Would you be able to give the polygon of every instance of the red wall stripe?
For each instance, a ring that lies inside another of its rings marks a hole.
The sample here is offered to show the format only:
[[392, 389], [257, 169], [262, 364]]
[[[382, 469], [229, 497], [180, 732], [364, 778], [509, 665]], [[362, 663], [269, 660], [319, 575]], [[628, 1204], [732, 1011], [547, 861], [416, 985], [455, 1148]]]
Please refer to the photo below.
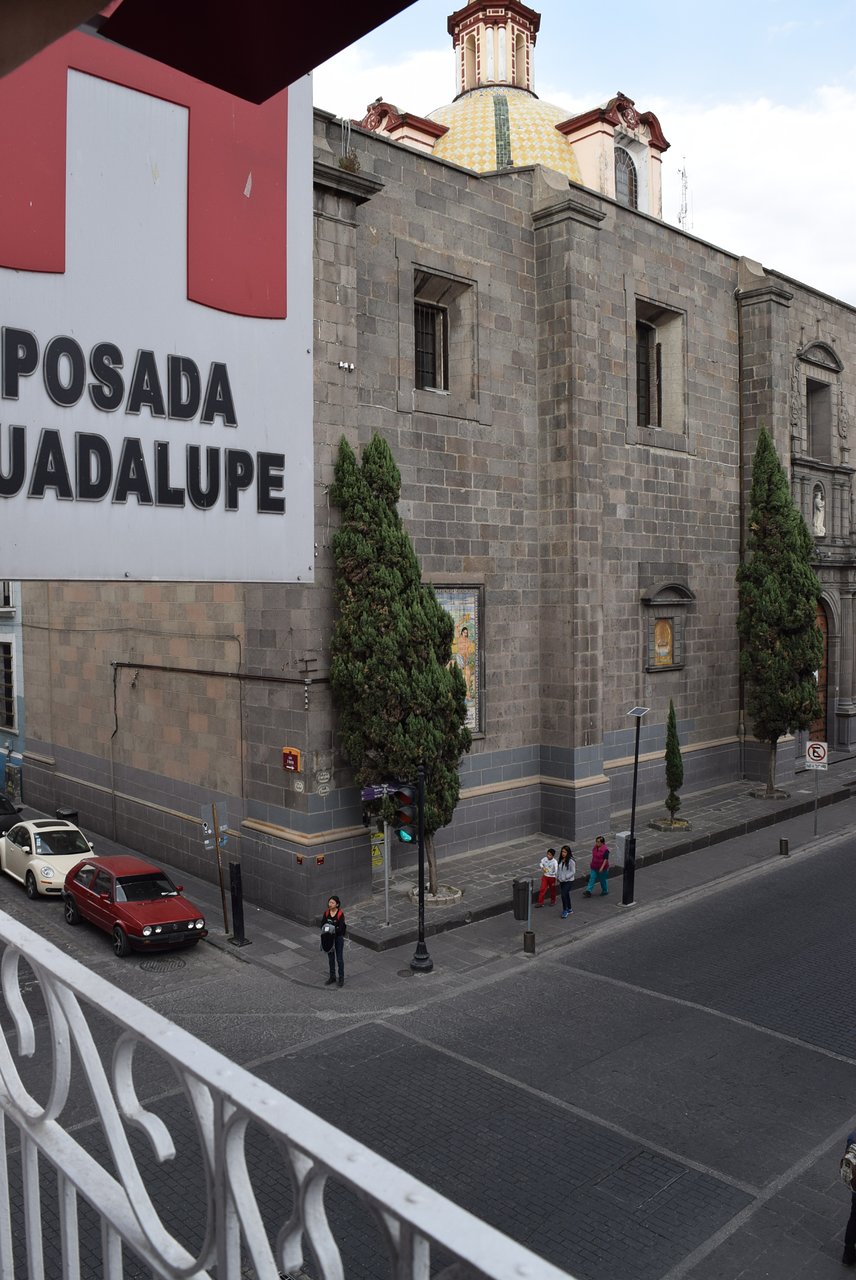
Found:
[[[233, 314], [271, 318], [286, 316], [286, 193], [287, 89], [261, 105], [250, 104], [147, 58], [83, 33], [75, 33], [57, 42], [0, 81], [0, 170], [5, 176], [0, 211], [0, 266], [26, 271], [64, 273], [65, 264], [67, 74], [69, 67], [188, 108], [188, 299]], [[252, 173], [252, 190], [248, 198], [244, 189]]]

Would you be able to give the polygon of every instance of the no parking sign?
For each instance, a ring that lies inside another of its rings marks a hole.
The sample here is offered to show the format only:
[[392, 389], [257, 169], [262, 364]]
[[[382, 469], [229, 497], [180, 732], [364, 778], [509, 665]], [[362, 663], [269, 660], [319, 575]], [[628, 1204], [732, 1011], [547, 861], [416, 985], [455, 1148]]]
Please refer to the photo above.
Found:
[[828, 744], [825, 742], [809, 742], [806, 749], [806, 759], [805, 763], [806, 769], [813, 770], [826, 770], [828, 767]]

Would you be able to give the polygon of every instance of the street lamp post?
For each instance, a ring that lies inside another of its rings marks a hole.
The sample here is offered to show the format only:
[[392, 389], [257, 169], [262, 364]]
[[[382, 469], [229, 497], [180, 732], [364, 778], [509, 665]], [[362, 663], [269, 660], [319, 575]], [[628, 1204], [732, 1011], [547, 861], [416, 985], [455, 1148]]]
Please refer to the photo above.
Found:
[[630, 830], [625, 849], [622, 896], [622, 905], [627, 907], [634, 904], [636, 849], [635, 824], [641, 721], [649, 709], [637, 705], [627, 713], [636, 719], [634, 762], [632, 792]]
[[433, 971], [433, 964], [425, 943], [425, 767], [421, 763], [417, 770], [418, 855], [418, 937], [416, 949], [410, 963], [410, 967], [413, 972], [426, 973]]

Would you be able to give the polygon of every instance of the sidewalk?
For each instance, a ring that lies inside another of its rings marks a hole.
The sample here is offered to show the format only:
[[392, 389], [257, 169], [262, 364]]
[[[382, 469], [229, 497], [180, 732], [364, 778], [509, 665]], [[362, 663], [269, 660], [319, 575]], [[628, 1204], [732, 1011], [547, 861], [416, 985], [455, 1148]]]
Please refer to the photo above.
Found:
[[[806, 772], [797, 776], [787, 800], [757, 800], [748, 795], [752, 784], [738, 783], [686, 797], [680, 814], [692, 822], [691, 832], [661, 833], [647, 826], [651, 818], [664, 816], [663, 806], [637, 807], [637, 901], [646, 906], [779, 858], [780, 839], [788, 839], [792, 852], [814, 838], [814, 777]], [[524, 924], [512, 919], [512, 880], [531, 876], [537, 888], [537, 866], [545, 848], [563, 841], [538, 835], [440, 860], [440, 881], [463, 890], [460, 901], [450, 906], [426, 906], [425, 924], [436, 975], [454, 983], [480, 966], [521, 954]], [[368, 901], [344, 904], [349, 929], [348, 970], [367, 992], [389, 991], [391, 981], [410, 974], [409, 963], [417, 936], [417, 908], [409, 895], [417, 879], [414, 871], [394, 875], [390, 883], [388, 925], [383, 889]], [[326, 962], [319, 955], [317, 932], [248, 902], [244, 904], [247, 947], [234, 946], [224, 925], [219, 886], [173, 870], [206, 915], [210, 943], [243, 961], [259, 964], [299, 984], [316, 985], [319, 970]], [[597, 891], [591, 900], [582, 897], [594, 835], [592, 830], [574, 842], [578, 853], [573, 916], [562, 921], [559, 907], [532, 912], [540, 950], [583, 936], [621, 913], [621, 868], [613, 859], [612, 891], [605, 903]], [[856, 823], [856, 759], [837, 762], [818, 777], [818, 836], [823, 836]], [[617, 813], [606, 836], [615, 850], [614, 832], [629, 828], [629, 813]]]
[[[691, 821], [691, 831], [661, 832], [649, 827], [650, 820], [667, 817], [663, 803], [637, 808], [635, 830], [637, 841], [637, 870], [752, 833], [814, 811], [815, 775], [806, 771], [796, 776], [787, 799], [772, 800], [754, 799], [749, 793], [758, 783], [737, 782], [684, 798], [679, 816]], [[512, 910], [512, 882], [518, 878], [532, 878], [535, 891], [540, 881], [539, 862], [548, 846], [558, 847], [565, 842], [561, 837], [537, 835], [442, 859], [438, 868], [439, 882], [462, 890], [460, 901], [447, 906], [426, 904], [426, 936]], [[416, 940], [416, 908], [408, 895], [416, 882], [416, 870], [394, 873], [390, 882], [388, 923], [383, 885], [371, 900], [350, 905], [346, 911], [351, 939], [378, 951]], [[584, 831], [573, 843], [577, 868], [574, 896], [580, 895], [589, 871], [590, 853], [596, 834], [605, 834], [612, 851], [611, 877], [620, 877], [622, 869], [616, 833], [630, 829], [630, 811], [613, 814], [611, 829]], [[846, 759], [818, 773], [818, 810], [856, 796], [856, 759]]]
[[[691, 832], [663, 833], [648, 827], [651, 819], [666, 816], [662, 805], [636, 807], [637, 854], [636, 899], [641, 910], [779, 858], [780, 839], [787, 839], [793, 852], [814, 839], [814, 775], [802, 772], [793, 782], [788, 799], [761, 800], [750, 797], [751, 783], [736, 783], [684, 797], [681, 815], [692, 822]], [[511, 912], [513, 879], [531, 877], [537, 889], [538, 863], [546, 847], [563, 843], [560, 838], [536, 835], [440, 860], [440, 883], [461, 889], [460, 901], [448, 906], [426, 905], [425, 933], [434, 967], [431, 982], [454, 987], [485, 966], [520, 960], [525, 923], [515, 921]], [[225, 922], [219, 884], [200, 879], [170, 865], [168, 857], [157, 859], [205, 913], [209, 931], [208, 943], [240, 961], [258, 965], [300, 986], [317, 987], [327, 964], [319, 949], [318, 932], [248, 901], [244, 903], [246, 946], [236, 946]], [[358, 903], [344, 902], [350, 941], [347, 950], [348, 985], [370, 999], [387, 995], [412, 975], [409, 964], [417, 937], [417, 907], [409, 895], [416, 882], [415, 869], [391, 877], [388, 924], [382, 883], [374, 898]], [[597, 890], [591, 900], [582, 897], [595, 831], [582, 833], [574, 843], [577, 865], [572, 917], [563, 921], [559, 906], [532, 912], [538, 952], [581, 939], [621, 916], [621, 867], [613, 856], [610, 894], [605, 902]], [[833, 763], [827, 772], [819, 772], [817, 834], [821, 837], [856, 824], [856, 757]], [[607, 838], [615, 854], [615, 832], [629, 829], [629, 812], [615, 814]], [[97, 853], [125, 851], [104, 836], [95, 835]]]

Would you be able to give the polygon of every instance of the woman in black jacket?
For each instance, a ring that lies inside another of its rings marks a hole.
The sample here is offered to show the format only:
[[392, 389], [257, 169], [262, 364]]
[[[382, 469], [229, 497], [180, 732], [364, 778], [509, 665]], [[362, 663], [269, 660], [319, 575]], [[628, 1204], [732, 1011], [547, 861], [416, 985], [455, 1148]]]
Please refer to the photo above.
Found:
[[333, 894], [328, 901], [327, 907], [322, 918], [321, 935], [321, 944], [328, 957], [330, 973], [325, 985], [331, 985], [336, 982], [336, 966], [338, 962], [338, 987], [344, 986], [344, 939], [347, 928], [339, 897]]

